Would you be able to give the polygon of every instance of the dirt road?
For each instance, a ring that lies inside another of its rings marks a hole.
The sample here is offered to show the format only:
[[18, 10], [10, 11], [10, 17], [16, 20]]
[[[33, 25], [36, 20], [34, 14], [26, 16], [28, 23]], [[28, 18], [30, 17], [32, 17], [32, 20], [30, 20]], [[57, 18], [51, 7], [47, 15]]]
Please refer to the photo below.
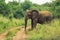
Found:
[[[27, 35], [25, 31], [24, 32], [24, 28], [20, 27], [22, 28], [18, 27], [14, 27], [16, 28], [12, 28], [5, 32], [1, 34], [0, 35], [0, 40], [4, 40], [6, 37], [6, 36], [10, 30], [11, 31], [19, 28], [21, 29], [15, 34], [16, 35], [12, 37], [12, 40], [25, 40], [27, 37]], [[27, 29], [30, 29], [30, 27], [27, 27]]]

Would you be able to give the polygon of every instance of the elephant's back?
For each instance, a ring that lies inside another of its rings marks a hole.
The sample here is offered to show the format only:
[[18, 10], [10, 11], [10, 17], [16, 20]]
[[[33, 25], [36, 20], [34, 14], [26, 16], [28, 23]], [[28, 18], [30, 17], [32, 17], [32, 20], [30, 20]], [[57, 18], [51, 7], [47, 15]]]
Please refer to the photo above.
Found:
[[39, 14], [44, 16], [48, 16], [53, 14], [48, 11], [39, 11]]

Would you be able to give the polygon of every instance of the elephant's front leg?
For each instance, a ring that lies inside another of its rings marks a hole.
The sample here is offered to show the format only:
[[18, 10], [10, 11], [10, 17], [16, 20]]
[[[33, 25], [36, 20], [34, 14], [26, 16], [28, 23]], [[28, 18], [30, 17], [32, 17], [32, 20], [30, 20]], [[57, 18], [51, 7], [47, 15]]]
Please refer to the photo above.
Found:
[[35, 27], [36, 28], [37, 23], [37, 19], [32, 19], [31, 21], [31, 25], [32, 31]]
[[25, 32], [26, 30], [28, 18], [26, 15], [25, 20]]

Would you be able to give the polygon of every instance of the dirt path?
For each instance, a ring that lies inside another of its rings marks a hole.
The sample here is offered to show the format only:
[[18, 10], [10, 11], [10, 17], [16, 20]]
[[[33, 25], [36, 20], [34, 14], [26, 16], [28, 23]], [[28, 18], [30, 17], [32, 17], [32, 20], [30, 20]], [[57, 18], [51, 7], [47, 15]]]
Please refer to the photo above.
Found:
[[[26, 40], [27, 36], [28, 37], [25, 31], [24, 32], [24, 28], [20, 28], [22, 29], [16, 33], [16, 34], [13, 38], [13, 40]], [[31, 28], [29, 27], [27, 27], [27, 30]]]
[[12, 28], [1, 34], [0, 35], [0, 40], [4, 40], [9, 31], [11, 31], [19, 28], [21, 27], [14, 27], [16, 28]]
[[4, 40], [4, 39], [6, 36], [8, 32], [6, 32], [1, 34], [0, 35], [0, 40]]
[[27, 37], [25, 33], [23, 28], [21, 28], [21, 30], [17, 32], [15, 36], [14, 35], [13, 40], [25, 40], [26, 36]]
[[[27, 38], [27, 34], [25, 33], [24, 28], [20, 27], [22, 28], [18, 27], [16, 27], [11, 29], [10, 29], [7, 31], [1, 34], [0, 35], [0, 40], [4, 40], [5, 39], [7, 34], [9, 33], [7, 32], [17, 29], [21, 29], [15, 34], [16, 35], [12, 37], [12, 40], [25, 40]], [[27, 27], [27, 29], [30, 29], [30, 27]]]

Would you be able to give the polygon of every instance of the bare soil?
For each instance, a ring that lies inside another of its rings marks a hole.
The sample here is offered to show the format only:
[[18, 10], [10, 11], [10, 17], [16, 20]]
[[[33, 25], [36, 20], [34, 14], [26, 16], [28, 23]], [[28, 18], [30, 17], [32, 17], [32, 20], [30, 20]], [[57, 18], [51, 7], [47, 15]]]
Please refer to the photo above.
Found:
[[[12, 28], [5, 32], [1, 34], [0, 35], [0, 40], [4, 40], [5, 39], [7, 34], [8, 34], [8, 32], [19, 28], [20, 30], [15, 34], [16, 35], [12, 37], [12, 40], [26, 40], [26, 39], [28, 36], [24, 30], [24, 28], [20, 27], [22, 28], [18, 27], [14, 27], [16, 28]], [[31, 28], [29, 27], [27, 27], [27, 30]]]

